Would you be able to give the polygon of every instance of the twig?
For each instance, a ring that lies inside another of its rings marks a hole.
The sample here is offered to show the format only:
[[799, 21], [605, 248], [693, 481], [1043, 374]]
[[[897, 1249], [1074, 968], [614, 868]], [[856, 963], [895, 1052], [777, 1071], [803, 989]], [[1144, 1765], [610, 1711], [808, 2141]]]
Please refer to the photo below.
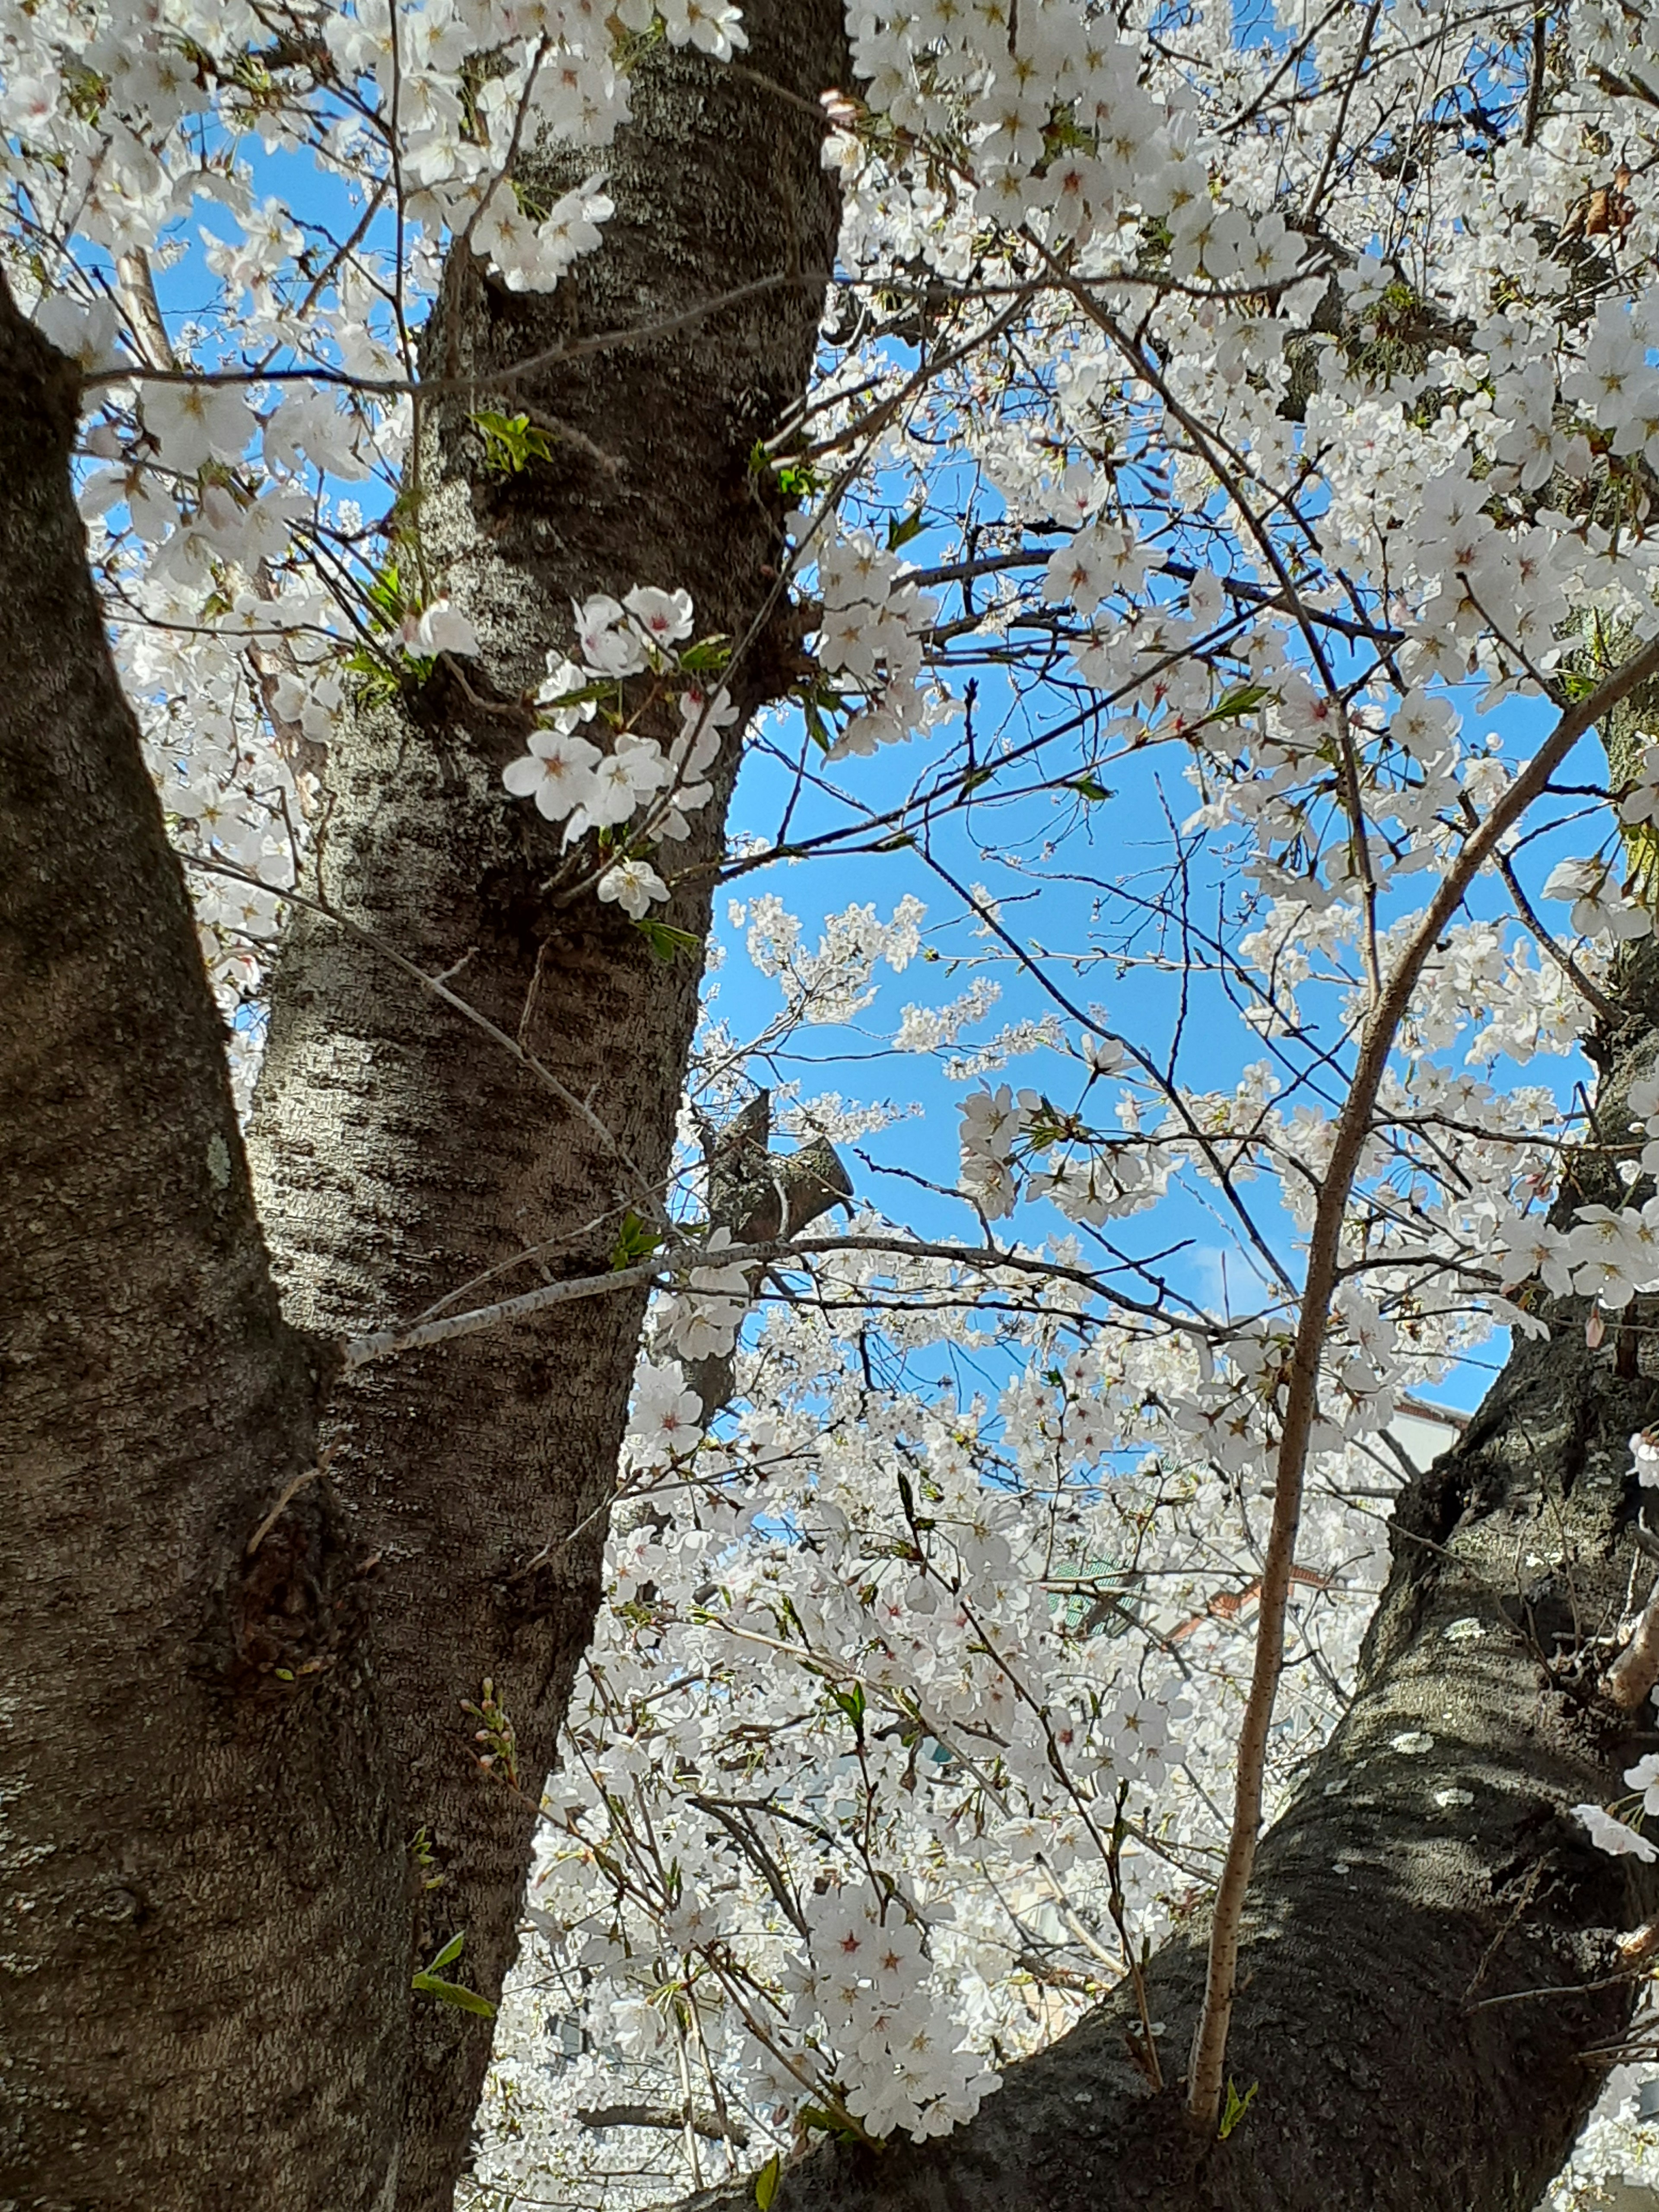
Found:
[[1466, 2008], [1469, 2012], [1499, 2008], [1522, 2002], [1561, 1996], [1577, 1996], [1613, 1987], [1645, 1975], [1649, 1971], [1645, 1966], [1632, 1965], [1614, 1974], [1579, 1984], [1544, 1986], [1505, 1993], [1476, 2002]]
[[1058, 1963], [1046, 1960], [1034, 1951], [1025, 1950], [1017, 1954], [1014, 1962], [1016, 1968], [1043, 1984], [1091, 1997], [1100, 1995], [1102, 1984], [1097, 1978]]
[[803, 1940], [809, 1938], [809, 1929], [799, 1906], [791, 1893], [779, 1865], [746, 1820], [739, 1813], [700, 1794], [691, 1796], [688, 1802], [719, 1822], [762, 1875], [773, 1897]]
[[1125, 1964], [1132, 1985], [1141, 2028], [1139, 2045], [1132, 2035], [1126, 2038], [1133, 2058], [1146, 2075], [1154, 2094], [1161, 2094], [1165, 2086], [1151, 2017], [1143, 1966], [1133, 1948], [1128, 1932], [1121, 1874], [1121, 1857], [1124, 1826], [1123, 1812], [1129, 1785], [1126, 1781], [1119, 1784], [1111, 1845], [1106, 1860], [1109, 1879], [1109, 1909], [1118, 1935]]
[[1485, 1949], [1474, 1973], [1462, 1995], [1465, 2009], [1479, 2009], [1480, 2005], [1471, 2003], [1474, 1991], [1480, 1984], [1489, 1967], [1533, 1899], [1548, 1863], [1543, 1856], [1534, 1860], [1512, 1908]]
[[1613, 1023], [1618, 1018], [1612, 1002], [1546, 927], [1531, 904], [1506, 855], [1498, 854], [1496, 865], [1522, 919], [1542, 950], [1562, 969], [1604, 1022]]
[[1314, 222], [1321, 199], [1339, 154], [1352, 95], [1362, 76], [1381, 10], [1380, 0], [1372, 0], [1365, 18], [1354, 61], [1344, 84], [1338, 111], [1316, 180], [1309, 191], [1297, 228], [1304, 229]]
[[310, 1482], [325, 1471], [338, 1446], [331, 1443], [319, 1456], [316, 1462], [291, 1478], [279, 1494], [276, 1501], [247, 1543], [244, 1558], [252, 1559], [293, 1498]]

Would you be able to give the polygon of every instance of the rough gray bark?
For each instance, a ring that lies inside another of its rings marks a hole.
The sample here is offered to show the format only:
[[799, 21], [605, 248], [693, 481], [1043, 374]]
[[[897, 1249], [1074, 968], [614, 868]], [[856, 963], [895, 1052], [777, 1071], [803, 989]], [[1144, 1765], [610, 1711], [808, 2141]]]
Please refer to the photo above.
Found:
[[368, 1673], [354, 1642], [363, 1596], [357, 1561], [324, 1481], [297, 1492], [250, 1558], [248, 1544], [314, 1454], [314, 1348], [283, 1324], [268, 1272], [188, 902], [106, 645], [68, 476], [77, 396], [74, 372], [19, 316], [0, 278], [0, 2203], [40, 2212], [118, 2205], [194, 2212], [234, 2204], [335, 2212], [378, 2206], [393, 2155], [405, 1944], [399, 1838]]
[[[783, 2174], [774, 2212], [1079, 2212], [1108, 2202], [1127, 2212], [1530, 2212], [1598, 2091], [1601, 2075], [1584, 2054], [1621, 2033], [1637, 1988], [1614, 1941], [1654, 1910], [1659, 1886], [1632, 1862], [1596, 1853], [1569, 1808], [1620, 1794], [1619, 1771], [1656, 1741], [1649, 1714], [1621, 1723], [1595, 1694], [1637, 1565], [1638, 1602], [1654, 1576], [1636, 1557], [1628, 1436], [1659, 1414], [1659, 1369], [1648, 1315], [1589, 1352], [1583, 1301], [1552, 1305], [1549, 1340], [1521, 1345], [1459, 1443], [1405, 1493], [1392, 1520], [1392, 1574], [1367, 1639], [1353, 1705], [1260, 1850], [1228, 2061], [1240, 2091], [1260, 2083], [1249, 2112], [1225, 2142], [1195, 2142], [1186, 2124], [1180, 2080], [1204, 1989], [1206, 1929], [1194, 1925], [1153, 1960], [1147, 1981], [1167, 2089], [1155, 2097], [1129, 2051], [1139, 2021], [1126, 1989], [1043, 2055], [1015, 2068], [970, 2126], [937, 2143], [826, 2148]], [[1643, 958], [1626, 994], [1637, 1011], [1610, 1039], [1598, 1116], [1611, 1133], [1623, 1091], [1659, 1054], [1655, 962]], [[1563, 1203], [1624, 1199], [1603, 1157], [1579, 1159]], [[697, 2197], [699, 2212], [735, 2212], [752, 2194], [739, 2187]]]
[[[841, 0], [775, 0], [744, 11], [751, 44], [740, 75], [687, 52], [659, 52], [636, 75], [634, 118], [605, 164], [617, 210], [603, 245], [549, 300], [506, 293], [469, 262], [453, 264], [425, 349], [429, 376], [474, 379], [475, 400], [563, 425], [551, 461], [491, 477], [465, 398], [429, 402], [420, 448], [419, 518], [433, 580], [477, 620], [483, 647], [463, 686], [441, 674], [420, 694], [356, 712], [330, 750], [313, 892], [431, 974], [463, 964], [451, 986], [524, 1045], [603, 1123], [608, 1139], [494, 1043], [328, 920], [303, 916], [289, 936], [273, 988], [270, 1045], [250, 1139], [261, 1211], [289, 1318], [321, 1332], [355, 1332], [410, 1315], [537, 1244], [551, 1276], [604, 1270], [628, 1208], [646, 1215], [664, 1177], [696, 1006], [698, 960], [662, 965], [617, 908], [547, 889], [561, 862], [556, 833], [500, 783], [530, 724], [518, 702], [572, 639], [571, 599], [645, 583], [690, 590], [698, 631], [744, 639], [776, 599], [779, 507], [749, 455], [805, 392], [837, 222], [835, 195], [820, 167], [817, 95], [845, 72]], [[465, 1928], [457, 1978], [494, 1996], [512, 1960], [535, 1809], [597, 1601], [599, 1565], [643, 1300], [637, 1291], [362, 1372], [329, 1406], [333, 1475], [363, 1551], [378, 1555], [377, 1642], [396, 1760], [404, 1782], [404, 1843], [422, 1832], [431, 1865], [410, 1929], [412, 1964]], [[489, 2047], [487, 2025], [416, 1996], [398, 2206], [417, 2212], [449, 2205]], [[733, 732], [690, 840], [662, 857], [686, 874], [664, 919], [702, 940], [738, 744]], [[772, 287], [666, 337], [611, 347], [495, 388], [511, 365], [596, 333], [650, 325], [766, 278]], [[767, 617], [728, 680], [745, 715], [788, 683], [795, 646], [784, 606]], [[473, 1705], [489, 1680], [515, 1733], [519, 1794], [477, 1765]], [[538, 1280], [524, 1270], [494, 1276], [492, 1294]]]

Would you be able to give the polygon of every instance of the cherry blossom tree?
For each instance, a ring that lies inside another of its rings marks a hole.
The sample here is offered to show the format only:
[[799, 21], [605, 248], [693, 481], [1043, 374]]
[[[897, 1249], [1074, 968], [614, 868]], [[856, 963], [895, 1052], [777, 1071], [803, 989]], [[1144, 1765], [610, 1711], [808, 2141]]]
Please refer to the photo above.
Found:
[[[422, 0], [419, 5], [45, 0], [1, 24], [0, 528], [7, 1271], [8, 2066], [4, 2194], [21, 2203], [425, 2207], [649, 2203], [691, 2186], [734, 2205], [1527, 2206], [1552, 2182], [1609, 2068], [1652, 2051], [1654, 1691], [1659, 1167], [1659, 610], [1652, 579], [1659, 21], [1633, 4], [1138, 5]], [[1555, 2185], [1558, 2204], [1656, 2146], [1615, 2114]], [[1455, 1403], [1497, 1329], [1512, 1349], [1478, 1413]]]

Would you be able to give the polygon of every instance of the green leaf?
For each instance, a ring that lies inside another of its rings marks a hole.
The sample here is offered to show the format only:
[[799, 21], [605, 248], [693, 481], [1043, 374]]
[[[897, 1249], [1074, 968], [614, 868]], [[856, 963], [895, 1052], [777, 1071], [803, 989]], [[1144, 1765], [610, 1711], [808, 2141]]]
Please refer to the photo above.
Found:
[[671, 964], [680, 951], [696, 952], [701, 947], [702, 940], [696, 934], [654, 920], [647, 916], [634, 920], [631, 926], [644, 937], [654, 957], [665, 964]]
[[430, 1963], [428, 1972], [434, 1973], [443, 1967], [453, 1965], [461, 1954], [464, 1947], [465, 1930], [459, 1931], [447, 1942]]
[[626, 1213], [611, 1255], [611, 1267], [613, 1271], [620, 1271], [647, 1257], [660, 1247], [664, 1240], [661, 1233], [653, 1229], [630, 1208]]
[[432, 1995], [444, 2003], [484, 2018], [495, 2018], [496, 2008], [489, 2001], [477, 1993], [427, 1972], [417, 1972], [411, 1978], [411, 1988], [416, 1992]]
[[921, 534], [924, 527], [923, 510], [920, 507], [901, 519], [890, 520], [887, 526], [887, 549], [890, 553], [896, 551]]
[[1028, 1123], [1027, 1136], [1030, 1150], [1035, 1153], [1039, 1153], [1049, 1148], [1067, 1133], [1066, 1124], [1045, 1094], [1040, 1097], [1039, 1114]]
[[1090, 773], [1071, 781], [1067, 787], [1090, 802], [1104, 802], [1115, 795], [1112, 790], [1102, 786]]
[[731, 644], [729, 636], [725, 634], [714, 634], [689, 645], [678, 656], [678, 666], [684, 672], [696, 674], [718, 672], [725, 667], [730, 659]]
[[755, 2176], [755, 2191], [757, 2212], [769, 2212], [777, 2191], [781, 2173], [781, 2154], [775, 2151]]
[[515, 474], [522, 471], [532, 460], [550, 460], [552, 457], [552, 441], [549, 433], [532, 425], [526, 414], [508, 416], [493, 410], [482, 410], [472, 413], [469, 418], [483, 434], [485, 444], [485, 468], [499, 474]]
[[400, 621], [404, 610], [404, 590], [396, 562], [389, 562], [367, 587], [366, 597], [381, 619], [381, 627], [392, 627]]
[[395, 696], [400, 689], [399, 677], [368, 648], [359, 647], [344, 658], [342, 665], [359, 681], [355, 688], [369, 702]]
[[830, 1695], [834, 1704], [848, 1716], [856, 1733], [861, 1735], [866, 1707], [866, 1693], [861, 1684], [855, 1683], [850, 1690], [836, 1688], [831, 1690]]
[[1231, 690], [1205, 715], [1193, 726], [1196, 728], [1216, 723], [1237, 720], [1251, 713], [1273, 695], [1271, 687], [1259, 684], [1247, 684]]
[[822, 2108], [809, 2106], [799, 2108], [796, 2115], [797, 2123], [804, 2129], [822, 2130], [843, 2142], [862, 2143], [866, 2149], [879, 2153], [886, 2147], [880, 2140], [872, 2138], [846, 2119]]
[[822, 751], [827, 754], [830, 750], [833, 741], [820, 710], [813, 701], [807, 699], [803, 702], [803, 713], [810, 733]]
[[809, 465], [795, 463], [784, 463], [777, 467], [775, 479], [779, 489], [785, 496], [800, 499], [811, 498], [823, 488], [823, 479]]
[[1233, 2079], [1229, 2075], [1225, 2105], [1218, 2123], [1218, 2139], [1225, 2141], [1243, 2118], [1260, 2087], [1259, 2081], [1252, 2083], [1241, 2099]]
[[556, 712], [589, 702], [602, 704], [614, 696], [616, 687], [615, 679], [602, 679], [586, 685], [560, 692], [556, 698], [545, 702], [545, 713], [538, 720], [538, 726], [555, 726]]

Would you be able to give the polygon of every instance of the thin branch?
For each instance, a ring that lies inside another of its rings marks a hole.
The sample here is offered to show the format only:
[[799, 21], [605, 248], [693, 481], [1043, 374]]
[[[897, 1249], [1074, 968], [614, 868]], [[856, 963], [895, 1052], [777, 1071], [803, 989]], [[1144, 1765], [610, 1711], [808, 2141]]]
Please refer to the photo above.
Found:
[[[295, 381], [340, 386], [353, 391], [386, 398], [459, 396], [474, 397], [480, 390], [494, 390], [604, 351], [676, 336], [708, 317], [785, 289], [829, 284], [833, 279], [833, 270], [785, 270], [702, 301], [678, 313], [641, 324], [595, 334], [476, 375], [425, 380], [366, 377], [319, 364], [291, 369], [261, 369], [257, 379], [266, 383]], [[85, 389], [129, 382], [245, 386], [257, 373], [245, 370], [206, 373], [122, 363], [118, 368], [85, 377]]]
[[[1109, 1289], [1086, 1270], [992, 1247], [977, 1249], [891, 1236], [848, 1234], [840, 1237], [724, 1246], [714, 1250], [689, 1246], [677, 1251], [672, 1266], [679, 1271], [705, 1264], [726, 1267], [841, 1253], [865, 1251], [945, 1261], [990, 1273], [1006, 1271], [1071, 1282], [1116, 1307], [1160, 1321], [1172, 1330], [1207, 1339], [1213, 1332], [1208, 1322], [1166, 1313], [1152, 1303], [1138, 1301]], [[343, 1340], [339, 1346], [346, 1371], [409, 1351], [423, 1349], [532, 1316], [548, 1308], [652, 1283], [665, 1288], [671, 1280], [668, 1261], [657, 1257], [600, 1274], [562, 1279], [462, 1314]]]
[[1363, 75], [1381, 9], [1380, 0], [1372, 0], [1365, 18], [1354, 61], [1343, 88], [1337, 116], [1331, 130], [1317, 176], [1308, 194], [1297, 228], [1305, 228], [1316, 221], [1319, 204], [1340, 152], [1352, 95]]
[[1607, 997], [1549, 932], [1533, 908], [1506, 855], [1499, 854], [1495, 863], [1521, 917], [1542, 951], [1562, 969], [1604, 1022], [1613, 1023], [1617, 1021], [1617, 1012]]
[[775, 1901], [804, 1940], [810, 1940], [808, 1924], [775, 1860], [744, 1818], [719, 1802], [696, 1793], [687, 1801], [719, 1822], [762, 1875]]
[[312, 1481], [325, 1472], [338, 1446], [331, 1443], [319, 1455], [316, 1462], [295, 1474], [283, 1486], [272, 1506], [259, 1524], [246, 1547], [245, 1557], [252, 1559], [292, 1499]]

